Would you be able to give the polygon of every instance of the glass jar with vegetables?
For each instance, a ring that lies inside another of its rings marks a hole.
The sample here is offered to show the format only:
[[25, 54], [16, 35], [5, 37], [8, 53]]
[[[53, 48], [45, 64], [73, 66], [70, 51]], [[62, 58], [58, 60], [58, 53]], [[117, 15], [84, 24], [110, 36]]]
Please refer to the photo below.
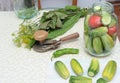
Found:
[[84, 34], [85, 48], [88, 53], [95, 56], [106, 56], [110, 54], [112, 50], [115, 45], [117, 33], [118, 21], [116, 15], [115, 16], [113, 5], [108, 2], [101, 2], [93, 4], [92, 8], [90, 9], [88, 14], [85, 19], [84, 24]]

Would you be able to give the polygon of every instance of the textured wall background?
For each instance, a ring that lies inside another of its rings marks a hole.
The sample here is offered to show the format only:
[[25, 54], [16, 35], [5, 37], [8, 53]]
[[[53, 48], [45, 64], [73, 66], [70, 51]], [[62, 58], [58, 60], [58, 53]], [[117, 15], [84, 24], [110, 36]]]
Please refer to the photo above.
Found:
[[[52, 7], [64, 7], [66, 5], [70, 5], [72, 2], [72, 0], [41, 0], [42, 6], [43, 8]], [[15, 0], [0, 0], [0, 12], [1, 10], [4, 11], [9, 11], [13, 10], [13, 1]], [[91, 6], [94, 2], [103, 1], [105, 0], [78, 0], [78, 6], [83, 7], [91, 7]]]
[[[57, 7], [64, 7], [66, 5], [70, 5], [72, 2], [72, 0], [41, 0], [42, 7], [45, 8], [52, 7], [50, 8]], [[0, 0], [0, 11], [9, 11], [13, 10], [13, 4], [14, 0]], [[81, 7], [89, 7], [95, 2], [101, 1], [99, 0], [78, 0], [78, 5]]]
[[10, 10], [8, 11], [13, 10], [13, 0], [0, 0], [0, 10], [5, 11]]

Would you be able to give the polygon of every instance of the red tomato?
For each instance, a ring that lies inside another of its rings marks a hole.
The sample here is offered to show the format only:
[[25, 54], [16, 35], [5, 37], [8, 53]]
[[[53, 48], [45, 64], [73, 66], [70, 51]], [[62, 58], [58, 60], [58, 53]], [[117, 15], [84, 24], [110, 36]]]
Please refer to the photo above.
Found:
[[108, 34], [110, 35], [114, 35], [112, 34], [116, 33], [117, 29], [116, 26], [112, 26], [114, 27], [109, 27], [108, 30]]
[[91, 28], [96, 28], [101, 26], [102, 24], [101, 20], [101, 16], [97, 15], [92, 15], [89, 20], [89, 24]]

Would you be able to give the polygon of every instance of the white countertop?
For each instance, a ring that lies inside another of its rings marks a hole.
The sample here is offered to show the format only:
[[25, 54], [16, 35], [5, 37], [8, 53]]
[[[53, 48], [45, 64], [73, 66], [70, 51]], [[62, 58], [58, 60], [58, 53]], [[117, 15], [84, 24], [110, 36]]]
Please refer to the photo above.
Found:
[[[32, 50], [28, 50], [24, 48], [18, 48], [13, 44], [12, 39], [11, 33], [19, 29], [19, 24], [23, 21], [19, 19], [18, 19], [14, 13], [15, 12], [0, 12], [0, 83], [45, 83], [47, 75], [50, 71], [47, 71], [48, 65], [49, 62], [50, 64], [50, 58], [52, 54], [55, 51], [51, 51], [44, 53], [39, 53], [35, 52]], [[68, 57], [67, 55], [65, 56], [60, 57], [60, 59], [68, 59], [74, 57], [80, 59], [91, 59], [92, 57], [84, 51], [83, 40], [83, 22], [84, 18], [81, 18], [78, 23], [76, 23], [74, 27], [66, 33], [65, 32], [64, 36], [74, 32], [78, 32], [80, 33], [80, 37], [78, 39], [71, 42], [64, 43], [59, 47], [61, 48], [68, 47], [72, 47], [80, 49], [80, 53], [77, 55], [71, 55]], [[116, 45], [111, 55], [108, 56], [103, 58], [98, 58], [101, 60], [105, 60], [114, 59], [119, 60], [120, 58], [120, 45], [118, 41], [117, 41]], [[60, 38], [59, 36], [58, 39]]]

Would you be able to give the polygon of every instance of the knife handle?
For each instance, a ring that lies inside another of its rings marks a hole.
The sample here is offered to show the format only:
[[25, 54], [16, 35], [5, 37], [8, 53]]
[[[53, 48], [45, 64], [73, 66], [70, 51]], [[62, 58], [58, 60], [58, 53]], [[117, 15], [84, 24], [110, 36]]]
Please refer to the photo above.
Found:
[[71, 34], [62, 38], [60, 38], [60, 41], [64, 42], [65, 41], [77, 38], [79, 37], [79, 33], [76, 32], [76, 33]]

